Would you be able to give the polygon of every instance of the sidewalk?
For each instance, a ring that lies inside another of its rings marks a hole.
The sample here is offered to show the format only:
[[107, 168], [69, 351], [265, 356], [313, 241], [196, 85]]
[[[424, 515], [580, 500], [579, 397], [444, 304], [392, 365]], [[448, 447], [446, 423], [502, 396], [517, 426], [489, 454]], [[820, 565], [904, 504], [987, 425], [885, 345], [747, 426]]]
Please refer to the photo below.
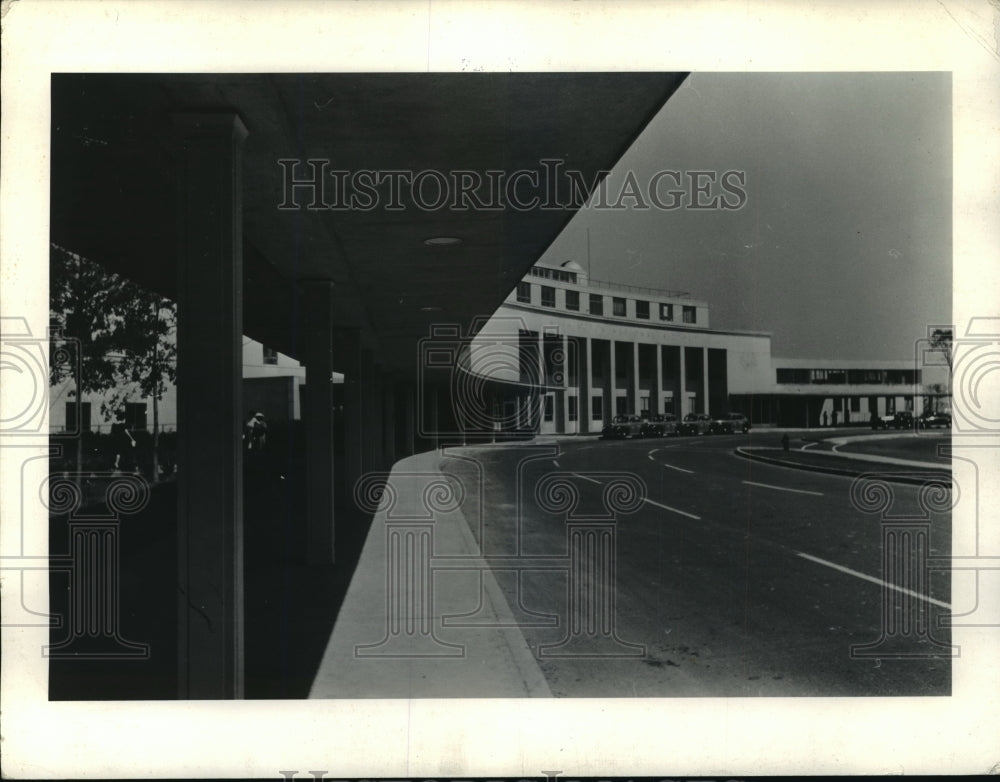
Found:
[[[381, 502], [377, 489], [361, 493], [376, 505], [370, 531], [310, 692], [311, 698], [507, 697], [550, 697], [549, 688], [511, 613], [509, 607], [490, 569], [434, 571], [428, 557], [476, 557], [480, 552], [456, 498], [465, 491], [457, 477], [440, 472], [441, 452], [433, 451], [404, 459], [394, 466]], [[476, 612], [477, 627], [444, 626], [443, 616]]]

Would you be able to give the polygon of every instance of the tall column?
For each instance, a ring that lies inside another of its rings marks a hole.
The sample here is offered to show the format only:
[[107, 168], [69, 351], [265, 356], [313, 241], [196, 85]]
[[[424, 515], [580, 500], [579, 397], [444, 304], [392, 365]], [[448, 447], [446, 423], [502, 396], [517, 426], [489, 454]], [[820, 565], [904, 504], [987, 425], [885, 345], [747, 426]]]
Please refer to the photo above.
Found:
[[677, 405], [678, 416], [682, 419], [689, 411], [687, 408], [687, 391], [685, 346], [682, 343], [679, 347], [679, 399]]
[[703, 400], [702, 407], [702, 413], [710, 414], [709, 387], [709, 372], [708, 347], [702, 349], [702, 372], [703, 376], [702, 391]]
[[364, 426], [362, 408], [363, 386], [361, 375], [361, 351], [360, 332], [356, 329], [338, 329], [334, 334], [334, 353], [336, 369], [344, 374], [343, 393], [343, 422], [344, 464], [342, 485], [346, 502], [351, 502], [354, 485], [363, 473], [362, 446], [364, 438]]
[[[570, 343], [567, 334], [562, 334], [561, 339], [562, 356], [563, 354], [561, 393], [562, 402], [560, 414], [563, 423], [562, 432], [575, 434], [579, 432], [579, 401], [576, 421], [569, 421], [569, 406], [570, 372], [571, 368], [570, 355]], [[576, 367], [577, 374], [579, 371], [579, 363], [577, 360]]]
[[630, 385], [629, 391], [631, 412], [638, 416], [640, 412], [640, 367], [639, 342], [633, 342], [630, 359], [631, 372]]
[[333, 368], [333, 330], [332, 281], [316, 280], [303, 283], [304, 295], [303, 362], [306, 367], [306, 383], [303, 396], [303, 415], [306, 451], [306, 493], [307, 561], [313, 564], [333, 563], [335, 550], [334, 519], [335, 484], [334, 465], [333, 385], [331, 379]]
[[416, 451], [415, 439], [416, 435], [416, 389], [414, 385], [408, 383], [403, 385], [403, 419], [402, 424], [403, 426], [404, 456], [408, 456], [413, 455]]
[[242, 698], [244, 693], [244, 652], [242, 454], [242, 195], [241, 148], [248, 132], [237, 114], [224, 112], [209, 114], [178, 114], [171, 117], [178, 135], [178, 329], [177, 333], [178, 607], [178, 695], [184, 699]]
[[615, 397], [616, 385], [616, 370], [615, 341], [611, 338], [608, 342], [609, 346], [609, 361], [607, 367], [607, 377], [605, 380], [604, 408], [605, 414], [604, 419], [605, 425], [610, 423], [616, 411], [616, 401]]
[[538, 357], [538, 372], [539, 382], [536, 394], [537, 399], [537, 403], [535, 407], [536, 419], [534, 426], [536, 432], [541, 432], [544, 420], [544, 415], [545, 393], [547, 384], [545, 348], [544, 332], [540, 329], [537, 333]]
[[655, 343], [654, 347], [655, 355], [654, 370], [655, 374], [651, 388], [651, 395], [653, 399], [651, 411], [654, 414], [660, 414], [664, 412], [663, 405], [663, 391], [662, 352], [663, 346]]
[[383, 374], [383, 384], [382, 388], [383, 402], [383, 465], [387, 470], [396, 460], [396, 433], [395, 400], [397, 388], [391, 377]]
[[589, 433], [591, 429], [591, 394], [592, 380], [591, 376], [592, 356], [592, 349], [591, 338], [587, 337], [583, 341], [583, 350], [578, 350], [579, 354], [578, 371], [577, 375], [579, 391], [578, 413], [581, 433]]

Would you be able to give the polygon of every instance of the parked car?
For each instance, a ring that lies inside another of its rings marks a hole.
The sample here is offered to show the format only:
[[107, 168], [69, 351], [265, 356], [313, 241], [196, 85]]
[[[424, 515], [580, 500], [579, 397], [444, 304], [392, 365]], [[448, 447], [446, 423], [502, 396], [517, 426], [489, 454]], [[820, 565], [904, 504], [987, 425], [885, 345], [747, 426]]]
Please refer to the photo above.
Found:
[[918, 420], [918, 425], [922, 428], [933, 428], [935, 427], [950, 428], [952, 423], [950, 414], [941, 412], [927, 412], [920, 416]]
[[872, 429], [912, 429], [914, 426], [914, 418], [911, 412], [907, 411], [898, 411], [894, 413], [874, 419]]
[[671, 413], [664, 414], [654, 414], [642, 422], [640, 433], [644, 437], [661, 437], [678, 434], [678, 424], [677, 417]]
[[702, 413], [688, 413], [684, 418], [679, 427], [680, 433], [686, 435], [692, 435], [707, 434], [710, 432], [711, 420], [709, 415]]
[[609, 439], [616, 438], [622, 439], [639, 436], [642, 423], [639, 417], [634, 415], [620, 415], [614, 417], [611, 422], [602, 429], [602, 437]]
[[731, 434], [738, 431], [744, 433], [748, 432], [752, 426], [746, 416], [740, 413], [728, 413], [717, 417], [712, 420], [710, 426], [710, 431], [713, 433], [724, 434], [722, 433]]

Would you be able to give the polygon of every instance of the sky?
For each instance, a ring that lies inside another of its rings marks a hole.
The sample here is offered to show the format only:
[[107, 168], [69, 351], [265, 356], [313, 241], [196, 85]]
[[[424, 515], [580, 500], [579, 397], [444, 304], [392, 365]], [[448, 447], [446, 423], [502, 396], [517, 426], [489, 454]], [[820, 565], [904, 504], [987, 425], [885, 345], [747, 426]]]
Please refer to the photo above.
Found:
[[[709, 302], [712, 328], [772, 332], [772, 355], [787, 358], [905, 359], [913, 356], [913, 342], [926, 334], [928, 325], [948, 324], [951, 318], [952, 122], [950, 73], [692, 73], [649, 124], [608, 177], [608, 192], [613, 201], [630, 170], [643, 188], [657, 171], [745, 171], [746, 202], [739, 210], [644, 209], [608, 210], [587, 207], [575, 216], [541, 259], [544, 264], [574, 259], [587, 269], [588, 239], [591, 277], [666, 289], [680, 289]], [[660, 191], [663, 202], [674, 181], [664, 179]]]

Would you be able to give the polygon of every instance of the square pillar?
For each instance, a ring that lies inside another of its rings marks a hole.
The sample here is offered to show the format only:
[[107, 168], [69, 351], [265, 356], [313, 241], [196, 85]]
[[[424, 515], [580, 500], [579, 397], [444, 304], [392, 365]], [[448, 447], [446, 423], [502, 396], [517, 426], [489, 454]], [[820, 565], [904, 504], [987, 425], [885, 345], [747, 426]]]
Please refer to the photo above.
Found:
[[306, 367], [306, 383], [303, 396], [303, 417], [306, 452], [306, 510], [307, 544], [306, 559], [311, 564], [328, 564], [334, 562], [334, 503], [335, 495], [333, 410], [334, 406], [333, 386], [331, 379], [333, 368], [333, 330], [332, 281], [303, 281], [304, 321], [302, 338], [304, 363]]
[[610, 423], [615, 414], [616, 406], [615, 392], [616, 390], [616, 358], [615, 341], [612, 339], [608, 341], [609, 347], [609, 362], [607, 366], [607, 375], [605, 379], [604, 398], [604, 409], [605, 413], [604, 422], [605, 426]]
[[702, 412], [706, 414], [710, 414], [709, 383], [709, 372], [708, 347], [702, 349], [702, 372], [703, 376], [702, 389]]
[[655, 415], [664, 413], [663, 400], [663, 379], [662, 354], [663, 346], [655, 343], [654, 348], [655, 355], [654, 376], [651, 386], [651, 394], [652, 400], [651, 413]]
[[361, 356], [360, 378], [361, 384], [361, 401], [362, 437], [361, 441], [362, 459], [362, 474], [377, 470], [380, 466], [377, 461], [378, 446], [377, 439], [376, 417], [380, 414], [380, 406], [377, 399], [377, 392], [376, 369], [374, 351], [370, 349], [362, 349]]
[[679, 355], [679, 376], [678, 380], [679, 388], [679, 399], [677, 404], [678, 416], [681, 419], [691, 411], [687, 409], [687, 391], [685, 346], [681, 344], [678, 349]]
[[583, 350], [579, 350], [578, 365], [578, 386], [579, 390], [578, 403], [578, 416], [580, 424], [580, 433], [586, 434], [591, 432], [591, 397], [592, 379], [591, 375], [592, 357], [592, 340], [588, 337], [583, 339]]
[[383, 412], [382, 416], [383, 428], [383, 465], [387, 470], [396, 460], [396, 426], [395, 415], [396, 387], [389, 377], [383, 375], [382, 395], [383, 399]]
[[240, 118], [232, 112], [178, 114], [171, 116], [178, 140], [178, 327], [177, 331], [178, 611], [178, 696], [183, 699], [230, 699], [244, 696], [244, 615], [242, 429], [242, 199], [241, 146], [248, 133]]
[[359, 329], [339, 328], [334, 333], [334, 355], [335, 369], [344, 375], [343, 390], [343, 468], [340, 472], [343, 479], [339, 482], [342, 487], [345, 503], [352, 503], [354, 485], [363, 473], [362, 447], [363, 439], [363, 424], [362, 401], [363, 386], [361, 376], [361, 338]]
[[406, 383], [403, 388], [403, 403], [402, 416], [404, 451], [404, 456], [413, 455], [416, 451], [416, 387], [411, 383]]
[[640, 375], [639, 342], [633, 342], [629, 361], [631, 369], [629, 390], [631, 414], [640, 415]]

